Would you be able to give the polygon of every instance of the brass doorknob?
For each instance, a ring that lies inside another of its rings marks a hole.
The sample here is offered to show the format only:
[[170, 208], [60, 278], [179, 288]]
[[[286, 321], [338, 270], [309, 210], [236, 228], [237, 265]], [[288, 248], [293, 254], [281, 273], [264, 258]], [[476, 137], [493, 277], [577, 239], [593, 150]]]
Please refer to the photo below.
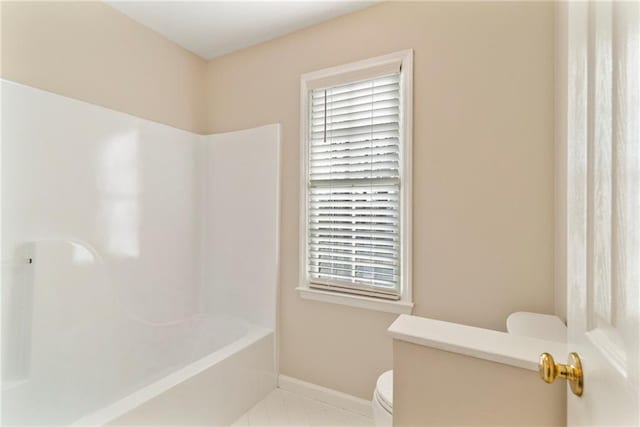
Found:
[[569, 354], [569, 359], [567, 364], [557, 364], [551, 354], [545, 352], [540, 355], [539, 364], [539, 373], [541, 378], [547, 383], [553, 383], [557, 377], [568, 379], [571, 390], [575, 395], [580, 396], [583, 394], [584, 385], [583, 382], [583, 372], [580, 358], [578, 354], [574, 352]]

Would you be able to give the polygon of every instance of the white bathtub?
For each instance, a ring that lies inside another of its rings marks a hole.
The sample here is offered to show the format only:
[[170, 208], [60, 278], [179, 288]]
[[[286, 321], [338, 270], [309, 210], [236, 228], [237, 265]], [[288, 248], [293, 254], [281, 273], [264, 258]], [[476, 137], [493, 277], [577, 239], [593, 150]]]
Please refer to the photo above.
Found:
[[180, 426], [195, 425], [220, 426], [229, 425], [242, 414], [265, 396], [276, 387], [276, 375], [274, 367], [274, 333], [268, 329], [248, 325], [243, 336], [213, 352], [181, 368], [92, 414], [77, 421], [74, 425], [171, 425]]
[[[129, 335], [137, 341], [121, 349], [124, 353], [119, 364], [116, 351], [85, 363], [85, 351], [69, 367], [57, 362], [55, 369], [49, 364], [42, 369], [33, 369], [28, 380], [15, 382], [3, 390], [3, 425], [210, 425], [228, 425], [276, 387], [276, 377], [274, 359], [274, 332], [231, 317], [201, 315], [173, 325], [148, 325], [132, 319], [128, 320]], [[87, 370], [93, 370], [95, 381], [86, 385]], [[59, 379], [62, 375], [68, 378], [67, 387], [61, 387]], [[128, 375], [122, 376], [122, 368], [126, 365]], [[44, 354], [51, 357], [51, 348], [46, 348]], [[141, 349], [145, 354], [132, 354]], [[146, 337], [146, 342], [141, 342], [141, 337]]]

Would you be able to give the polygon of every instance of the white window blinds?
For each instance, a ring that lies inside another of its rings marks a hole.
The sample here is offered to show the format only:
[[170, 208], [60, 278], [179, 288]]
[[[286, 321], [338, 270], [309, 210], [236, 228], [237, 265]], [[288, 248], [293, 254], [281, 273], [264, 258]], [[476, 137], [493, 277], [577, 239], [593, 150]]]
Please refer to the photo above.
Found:
[[391, 299], [399, 299], [400, 293], [400, 95], [400, 73], [395, 73], [387, 76], [326, 88], [310, 90], [308, 166], [308, 228], [307, 266], [311, 287], [326, 289]]

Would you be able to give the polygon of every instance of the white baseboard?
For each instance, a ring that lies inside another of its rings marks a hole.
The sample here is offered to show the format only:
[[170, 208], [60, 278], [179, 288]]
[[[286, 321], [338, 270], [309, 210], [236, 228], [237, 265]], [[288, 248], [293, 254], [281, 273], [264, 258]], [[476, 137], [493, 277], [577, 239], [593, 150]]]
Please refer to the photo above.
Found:
[[371, 401], [363, 399], [331, 389], [290, 377], [283, 375], [279, 375], [278, 380], [278, 385], [281, 389], [295, 393], [308, 398], [312, 399], [370, 418], [372, 418], [372, 410]]

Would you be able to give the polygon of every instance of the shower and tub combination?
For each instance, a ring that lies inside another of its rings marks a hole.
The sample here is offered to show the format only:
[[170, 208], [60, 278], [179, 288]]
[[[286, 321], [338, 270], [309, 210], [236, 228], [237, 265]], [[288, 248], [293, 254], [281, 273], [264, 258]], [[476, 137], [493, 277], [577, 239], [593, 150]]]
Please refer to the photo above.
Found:
[[278, 254], [279, 125], [272, 125], [230, 133], [203, 136], [7, 81], [2, 82], [2, 425], [162, 425], [229, 424], [276, 386], [276, 321]]

